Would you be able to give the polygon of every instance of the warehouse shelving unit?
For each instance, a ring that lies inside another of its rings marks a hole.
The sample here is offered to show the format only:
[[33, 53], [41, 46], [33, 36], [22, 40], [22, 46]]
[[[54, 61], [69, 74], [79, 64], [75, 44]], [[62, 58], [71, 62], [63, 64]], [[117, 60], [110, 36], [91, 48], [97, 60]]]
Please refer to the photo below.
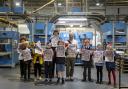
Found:
[[5, 28], [5, 29], [2, 30], [1, 28], [0, 33], [0, 67], [15, 67], [16, 63], [18, 63], [18, 57], [17, 48], [18, 44], [19, 34], [17, 30], [18, 30], [16, 27], [15, 30], [11, 30], [15, 28], [10, 28], [10, 29]]
[[[3, 3], [1, 0], [0, 13], [0, 67], [15, 67], [15, 66], [18, 62], [18, 56], [17, 49], [20, 35], [18, 27], [19, 20], [23, 21], [25, 19], [27, 22], [28, 20], [27, 15], [24, 15], [24, 7], [20, 6], [21, 7], [12, 7], [13, 3], [12, 5], [13, 2], [9, 0], [3, 0]], [[4, 4], [4, 1], [8, 1], [6, 2], [9, 3], [7, 6], [2, 4]]]
[[[119, 50], [124, 51], [124, 54], [126, 49], [127, 51], [127, 34], [128, 36], [127, 32], [127, 28], [126, 27], [123, 29], [115, 29], [114, 35], [115, 34], [113, 37], [114, 37], [114, 42], [115, 40], [114, 45], [115, 49]], [[128, 73], [128, 60], [117, 60], [117, 68], [119, 69], [120, 68], [120, 70], [124, 73]], [[124, 55], [123, 53], [122, 56]], [[120, 66], [119, 65], [120, 62]]]
[[40, 23], [42, 22], [38, 23], [38, 25], [35, 25], [34, 39], [34, 42], [41, 41], [42, 45], [46, 45], [46, 43], [50, 40], [52, 29], [54, 29], [52, 26], [54, 25], [51, 23], [42, 23], [44, 22]]
[[128, 73], [128, 60], [124, 60], [123, 63], [123, 70], [121, 70], [125, 73]]
[[45, 43], [45, 37], [46, 39], [45, 34], [45, 24], [40, 22], [36, 22], [34, 28], [35, 29], [34, 32], [34, 42], [40, 41], [42, 44], [43, 46]]

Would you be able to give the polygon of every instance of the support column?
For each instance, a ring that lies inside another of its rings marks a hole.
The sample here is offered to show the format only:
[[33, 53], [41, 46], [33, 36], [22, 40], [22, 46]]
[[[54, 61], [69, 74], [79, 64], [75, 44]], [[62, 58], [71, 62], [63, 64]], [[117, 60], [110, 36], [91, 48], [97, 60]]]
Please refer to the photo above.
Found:
[[112, 47], [115, 48], [115, 22], [113, 20], [112, 25]]
[[126, 45], [128, 48], [128, 23], [126, 23], [126, 27], [127, 25], [126, 30], [126, 34], [127, 32], [126, 37]]
[[68, 0], [66, 0], [66, 14], [68, 11]]
[[54, 10], [55, 8], [54, 17], [58, 12], [58, 8], [56, 0], [54, 3]]
[[46, 24], [45, 29], [45, 47], [47, 45], [48, 39], [47, 41], [48, 35], [48, 22], [46, 20], [46, 22], [45, 26]]
[[95, 33], [95, 50], [96, 48], [96, 42], [97, 44], [96, 40], [97, 32], [96, 34], [96, 29], [94, 27]]
[[34, 41], [34, 37], [35, 29], [35, 22], [34, 20], [31, 24], [32, 28], [31, 31], [32, 29], [31, 39], [32, 43]]
[[88, 0], [86, 0], [86, 5], [85, 10], [87, 16], [88, 8]]

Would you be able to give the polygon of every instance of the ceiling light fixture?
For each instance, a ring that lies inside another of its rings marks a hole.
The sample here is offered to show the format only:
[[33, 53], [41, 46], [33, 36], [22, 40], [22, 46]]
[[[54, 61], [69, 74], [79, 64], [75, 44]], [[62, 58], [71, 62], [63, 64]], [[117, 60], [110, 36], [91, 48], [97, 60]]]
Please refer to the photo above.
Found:
[[20, 2], [16, 2], [15, 4], [16, 6], [20, 6]]
[[64, 21], [87, 21], [87, 18], [60, 18], [57, 20]]
[[100, 6], [100, 3], [96, 3], [96, 6]]
[[64, 21], [60, 21], [57, 23], [67, 23]]
[[83, 27], [81, 24], [80, 27]]
[[73, 25], [70, 25], [70, 27], [73, 27]]
[[62, 6], [62, 3], [58, 3], [58, 6]]

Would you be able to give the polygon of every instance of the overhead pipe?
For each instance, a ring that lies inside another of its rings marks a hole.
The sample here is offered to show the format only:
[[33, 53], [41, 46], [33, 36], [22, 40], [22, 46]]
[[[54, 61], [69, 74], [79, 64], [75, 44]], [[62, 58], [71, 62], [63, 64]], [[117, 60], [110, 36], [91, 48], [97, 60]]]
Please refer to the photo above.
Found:
[[116, 5], [125, 6], [126, 5], [127, 6], [128, 1], [123, 1], [125, 0], [121, 1], [114, 1], [106, 2], [107, 5], [112, 5], [113, 7], [114, 3]]
[[34, 13], [42, 9], [48, 5], [54, 2], [56, 0], [51, 0], [51, 1], [40, 7], [34, 11], [31, 12]]
[[112, 4], [119, 3], [128, 3], [128, 1], [114, 1], [110, 2], [106, 2], [109, 3], [114, 3]]
[[2, 18], [0, 18], [0, 22], [7, 23], [5, 24], [10, 24], [11, 26], [18, 27], [16, 23], [12, 22]]

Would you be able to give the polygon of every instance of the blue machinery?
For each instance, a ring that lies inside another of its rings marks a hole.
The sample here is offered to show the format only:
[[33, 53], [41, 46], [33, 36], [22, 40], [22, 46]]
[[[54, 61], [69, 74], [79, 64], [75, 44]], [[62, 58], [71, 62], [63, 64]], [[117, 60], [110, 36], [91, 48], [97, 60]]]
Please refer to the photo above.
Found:
[[17, 47], [18, 39], [19, 35], [18, 32], [14, 31], [0, 31], [0, 67], [14, 67], [17, 62], [18, 62], [18, 58]]

